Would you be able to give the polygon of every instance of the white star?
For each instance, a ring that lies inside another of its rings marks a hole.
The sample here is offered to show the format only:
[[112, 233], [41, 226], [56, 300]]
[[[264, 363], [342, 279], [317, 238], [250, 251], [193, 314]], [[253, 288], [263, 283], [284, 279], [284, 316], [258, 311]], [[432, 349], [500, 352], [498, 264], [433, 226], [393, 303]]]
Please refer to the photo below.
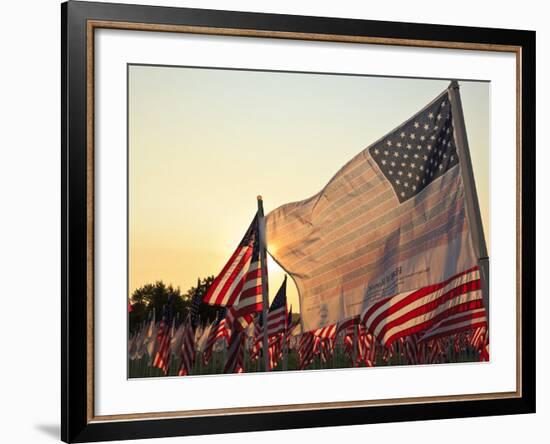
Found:
[[412, 145], [411, 144], [407, 144], [406, 147], [406, 148], [410, 150], [412, 147]]
[[440, 170], [443, 169], [443, 165], [441, 164], [439, 164], [439, 168]]
[[424, 130], [428, 130], [429, 129], [429, 125], [427, 124], [424, 125]]
[[422, 146], [421, 145], [417, 145], [417, 150], [421, 150], [422, 148]]
[[412, 173], [410, 172], [406, 175], [410, 178], [412, 177]]
[[398, 186], [400, 184], [400, 180], [398, 179], [396, 179], [395, 182]]
[[447, 106], [446, 105], [446, 101], [443, 101], [441, 105], [443, 107]]
[[[416, 168], [416, 164], [415, 163], [411, 163], [410, 166], [412, 169]], [[423, 168], [421, 167], [420, 167], [421, 169]]]
[[420, 181], [420, 178], [417, 174], [416, 179], [416, 181]]
[[403, 174], [403, 173], [400, 169], [398, 172], [399, 177], [400, 176], [404, 175]]
[[413, 191], [416, 190], [416, 185], [413, 185], [412, 187]]
[[415, 128], [419, 128], [419, 126], [420, 126], [418, 122], [414, 122], [414, 126]]
[[384, 153], [385, 157], [386, 156], [389, 154], [389, 151], [385, 150]]
[[399, 194], [403, 197], [406, 195], [404, 194], [406, 193], [402, 192]]
[[388, 170], [388, 174], [391, 175], [393, 175], [393, 171], [392, 170]]
[[390, 163], [393, 168], [395, 166], [395, 162], [394, 161], [390, 161], [392, 162]]
[[401, 142], [397, 142], [396, 146], [399, 147], [403, 146], [402, 145]]
[[386, 163], [387, 163], [385, 159], [382, 159], [381, 163], [383, 164], [381, 165], [386, 165]]
[[437, 120], [440, 120], [442, 116], [440, 115], [442, 114], [438, 114], [437, 116]]
[[394, 152], [394, 157], [399, 157], [399, 152], [395, 151], [397, 152]]
[[428, 115], [429, 120], [430, 119], [433, 119], [434, 116], [433, 113], [430, 112]]
[[432, 146], [433, 145], [428, 144], [427, 147], [428, 150], [431, 150]]
[[435, 136], [433, 135], [431, 136], [430, 137], [431, 140], [435, 140]]
[[379, 150], [377, 149], [375, 149], [374, 152], [377, 156], [379, 154]]
[[427, 155], [423, 155], [423, 160], [427, 161], [426, 160], [428, 159]]
[[401, 138], [405, 138], [406, 135], [405, 132], [401, 132], [400, 135]]
[[434, 125], [434, 130], [437, 130], [438, 128], [437, 124], [435, 127]]
[[424, 170], [424, 166], [422, 165], [420, 165], [419, 169], [422, 170]]
[[405, 182], [404, 185], [407, 189], [409, 185], [408, 182]]
[[419, 156], [416, 152], [414, 155], [414, 158], [418, 159], [419, 157]]
[[404, 163], [403, 161], [401, 164], [402, 167], [405, 167], [406, 165], [405, 161]]
[[451, 155], [450, 160], [451, 162], [454, 161], [454, 155]]
[[409, 155], [405, 153], [403, 157], [406, 159], [410, 156]]
[[411, 133], [410, 136], [410, 138], [414, 140], [416, 136], [415, 137], [415, 133]]
[[424, 141], [425, 140], [425, 136], [423, 134], [420, 138], [420, 140]]
[[388, 145], [386, 146], [392, 146], [392, 144], [391, 140], [387, 140], [386, 144]]

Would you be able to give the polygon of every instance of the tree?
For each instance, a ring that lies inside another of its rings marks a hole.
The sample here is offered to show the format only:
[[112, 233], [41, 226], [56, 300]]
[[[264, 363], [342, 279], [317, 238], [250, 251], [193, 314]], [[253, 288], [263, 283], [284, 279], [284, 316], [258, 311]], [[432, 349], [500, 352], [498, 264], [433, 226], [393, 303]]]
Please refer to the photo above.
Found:
[[[162, 281], [158, 281], [153, 284], [147, 284], [135, 290], [132, 294], [130, 300], [131, 300], [133, 309], [129, 314], [129, 329], [131, 333], [135, 332], [143, 322], [151, 318], [154, 313], [157, 320], [160, 320], [166, 309], [172, 319], [176, 319], [178, 323], [185, 321], [190, 311], [193, 298], [197, 290], [202, 300], [211, 284], [214, 280], [214, 275], [201, 279], [199, 277], [197, 285], [189, 288], [186, 292], [182, 294], [179, 287], [174, 288], [171, 284], [167, 285]], [[199, 310], [200, 322], [204, 324], [213, 321], [217, 314], [220, 308], [201, 303]]]

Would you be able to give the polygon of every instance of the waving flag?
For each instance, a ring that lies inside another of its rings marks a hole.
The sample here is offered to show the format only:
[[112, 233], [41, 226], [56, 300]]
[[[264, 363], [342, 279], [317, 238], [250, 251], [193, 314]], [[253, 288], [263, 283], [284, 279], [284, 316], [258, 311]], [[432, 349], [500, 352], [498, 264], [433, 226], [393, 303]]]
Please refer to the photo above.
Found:
[[256, 215], [242, 240], [230, 259], [208, 289], [203, 301], [207, 304], [234, 308], [235, 319], [241, 324], [241, 328], [246, 328], [252, 321], [252, 314], [262, 311], [262, 276], [260, 262], [260, 247], [258, 219], [258, 215]]
[[[357, 155], [342, 168], [319, 193], [305, 200], [284, 205], [269, 213], [266, 218], [267, 245], [270, 253], [285, 270], [293, 276], [299, 292], [304, 330], [311, 331], [363, 313], [374, 305], [390, 297], [405, 298], [407, 294], [448, 280], [478, 265], [479, 256], [475, 251], [466, 214], [465, 193], [461, 171], [464, 166], [458, 154], [454, 104], [450, 90], [446, 90], [405, 122]], [[432, 311], [434, 319], [458, 302], [440, 300], [442, 306], [425, 309]], [[460, 299], [464, 304], [479, 298], [472, 288], [461, 293]], [[424, 316], [423, 309], [412, 305], [408, 313]], [[377, 328], [386, 330], [383, 318]], [[398, 337], [389, 332], [387, 339]]]
[[206, 340], [202, 356], [204, 365], [208, 365], [209, 362], [212, 355], [212, 351], [215, 343], [220, 339], [226, 339], [227, 342], [229, 342], [229, 330], [226, 325], [226, 309], [221, 309], [217, 314], [217, 316], [210, 330], [208, 338]]
[[283, 282], [269, 308], [268, 313], [267, 320], [268, 337], [273, 336], [285, 331], [287, 327], [287, 315], [288, 317], [287, 307], [286, 288], [287, 278], [285, 274]]
[[196, 352], [195, 332], [199, 322], [199, 310], [201, 301], [200, 288], [200, 278], [191, 302], [191, 307], [182, 339], [180, 352], [181, 362], [178, 374], [180, 376], [185, 376], [191, 374], [195, 362]]
[[165, 306], [164, 313], [157, 332], [157, 349], [155, 357], [153, 361], [153, 366], [162, 370], [165, 375], [168, 374], [170, 362], [170, 354], [171, 330], [169, 319], [169, 311]]

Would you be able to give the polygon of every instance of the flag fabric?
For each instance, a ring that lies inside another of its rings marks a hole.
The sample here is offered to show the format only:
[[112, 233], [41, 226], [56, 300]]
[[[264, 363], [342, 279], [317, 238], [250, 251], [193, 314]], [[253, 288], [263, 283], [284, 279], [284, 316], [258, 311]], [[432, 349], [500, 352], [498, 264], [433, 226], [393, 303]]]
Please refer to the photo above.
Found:
[[250, 351], [250, 358], [253, 362], [259, 358], [262, 348], [263, 335], [262, 318], [262, 313], [260, 313], [255, 320], [254, 323], [253, 339]]
[[196, 350], [195, 334], [199, 321], [199, 310], [202, 298], [200, 294], [200, 280], [199, 280], [192, 299], [190, 310], [183, 335], [180, 350], [180, 356], [181, 360], [180, 367], [178, 371], [178, 376], [185, 376], [191, 374], [195, 362]]
[[363, 314], [362, 321], [367, 327], [383, 345], [387, 346], [397, 339], [425, 331], [430, 328], [434, 328], [434, 334], [430, 334], [432, 338], [447, 332], [448, 322], [452, 329], [457, 327], [453, 322], [468, 318], [476, 319], [483, 305], [479, 270], [477, 266], [453, 276], [447, 280], [412, 291], [385, 298], [370, 306]]
[[232, 333], [228, 346], [226, 362], [222, 373], [240, 373], [244, 372], [244, 346], [245, 332], [242, 330], [237, 330]]
[[271, 304], [268, 311], [267, 318], [267, 327], [268, 337], [273, 336], [285, 331], [287, 327], [287, 316], [288, 318], [287, 306], [286, 287], [287, 279], [286, 274], [281, 286]]
[[169, 321], [168, 311], [165, 307], [165, 313], [159, 325], [157, 333], [157, 350], [153, 362], [153, 366], [162, 370], [165, 375], [168, 375], [170, 360], [170, 344], [171, 338], [170, 334], [171, 328]]
[[[260, 245], [258, 215], [256, 215], [243, 238], [227, 263], [208, 289], [203, 301], [208, 304], [226, 307], [236, 307], [237, 318], [262, 310], [262, 285], [260, 261]], [[246, 326], [251, 322], [252, 318], [248, 317], [246, 321]]]
[[284, 269], [293, 276], [299, 292], [304, 330], [309, 331], [358, 315], [382, 299], [423, 288], [451, 277], [477, 265], [465, 210], [465, 195], [456, 143], [453, 115], [456, 105], [450, 101], [450, 93], [446, 90], [425, 107], [395, 129], [362, 151], [341, 168], [319, 193], [305, 200], [284, 205], [266, 215], [266, 238], [269, 252]]
[[204, 365], [208, 365], [211, 357], [214, 345], [219, 339], [225, 339], [229, 342], [228, 330], [226, 327], [226, 310], [225, 308], [218, 311], [217, 316], [212, 326], [208, 337], [205, 343], [204, 349], [202, 355]]
[[444, 317], [443, 320], [436, 324], [423, 334], [422, 341], [429, 341], [429, 340], [460, 333], [469, 330], [478, 330], [487, 327], [487, 320], [485, 307], [481, 307], [459, 312], [455, 314]]
[[298, 345], [298, 350], [299, 370], [302, 370], [309, 366], [313, 360], [314, 356], [314, 336], [311, 332], [307, 332], [302, 334]]
[[149, 365], [152, 365], [156, 352], [156, 345], [157, 329], [158, 327], [156, 323], [156, 315], [154, 310], [153, 310], [145, 336], [144, 343], [145, 350], [149, 357]]
[[327, 326], [313, 331], [314, 336], [318, 337], [322, 339], [334, 339], [336, 336], [337, 328], [337, 324], [334, 324]]

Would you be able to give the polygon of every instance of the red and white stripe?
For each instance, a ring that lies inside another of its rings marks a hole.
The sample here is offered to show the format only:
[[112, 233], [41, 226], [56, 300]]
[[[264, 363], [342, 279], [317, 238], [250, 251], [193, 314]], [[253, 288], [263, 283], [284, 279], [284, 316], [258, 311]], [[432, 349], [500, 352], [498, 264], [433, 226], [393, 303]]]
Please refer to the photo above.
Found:
[[267, 324], [268, 330], [268, 337], [273, 336], [285, 331], [287, 327], [287, 320], [288, 314], [286, 305], [279, 308], [268, 312], [268, 320]]
[[183, 376], [190, 375], [192, 371], [195, 361], [196, 352], [195, 339], [195, 332], [192, 325], [191, 319], [189, 318], [186, 325], [183, 335], [180, 352], [181, 364], [178, 373], [179, 376]]
[[153, 366], [162, 370], [165, 375], [167, 375], [169, 370], [170, 352], [170, 341], [171, 343], [170, 329], [167, 322], [163, 318], [160, 323], [159, 328], [157, 334], [157, 351], [153, 362]]
[[428, 330], [422, 337], [422, 341], [427, 341], [433, 339], [474, 329], [478, 330], [487, 327], [487, 320], [485, 308], [482, 308], [470, 310], [466, 312], [457, 313], [446, 318]]
[[222, 373], [244, 373], [244, 345], [245, 335], [243, 331], [235, 331], [232, 335], [228, 345], [226, 362]]
[[337, 324], [331, 324], [333, 325], [326, 326], [322, 328], [314, 330], [313, 333], [316, 337], [318, 337], [322, 339], [334, 339], [336, 336], [337, 328]]
[[250, 265], [253, 249], [252, 245], [239, 245], [220, 273], [211, 285], [203, 300], [206, 304], [222, 306], [233, 306], [238, 299], [244, 286], [244, 277], [247, 273]]
[[225, 317], [216, 325], [211, 329], [208, 337], [206, 341], [202, 355], [203, 362], [206, 366], [209, 363], [212, 353], [213, 348], [216, 342], [221, 339], [225, 339], [229, 343], [230, 331], [227, 327], [227, 322]]
[[469, 313], [483, 307], [481, 290], [480, 275], [478, 267], [473, 267], [442, 282], [413, 291], [398, 294], [381, 300], [365, 310], [361, 319], [368, 329], [383, 345], [388, 346], [395, 340], [429, 329], [452, 316]]
[[311, 332], [307, 332], [302, 334], [298, 347], [299, 369], [302, 370], [306, 368], [313, 360], [314, 340], [314, 336]]

